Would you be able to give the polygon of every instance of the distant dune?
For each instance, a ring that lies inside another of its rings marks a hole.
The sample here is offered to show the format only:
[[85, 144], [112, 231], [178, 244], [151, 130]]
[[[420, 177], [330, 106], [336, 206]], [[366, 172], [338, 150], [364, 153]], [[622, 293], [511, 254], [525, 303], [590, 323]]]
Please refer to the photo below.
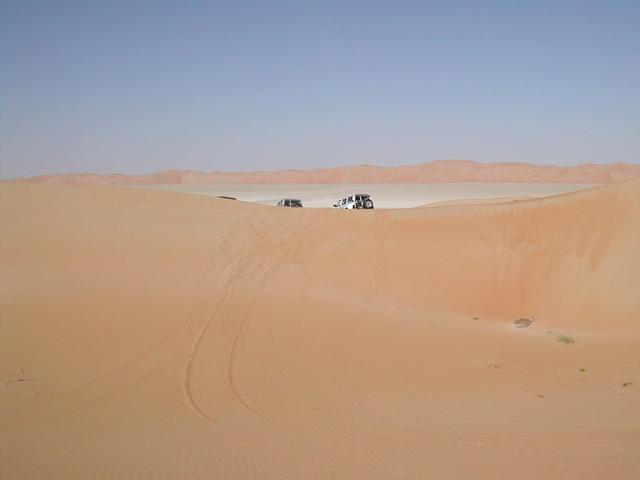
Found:
[[640, 366], [638, 362], [640, 294], [640, 178], [578, 192], [540, 199], [398, 210], [348, 211], [279, 208], [173, 192], [100, 186], [81, 188], [46, 185], [6, 184], [0, 186], [0, 249], [2, 256], [0, 283], [0, 435], [3, 478], [126, 479], [140, 478], [283, 479], [498, 479], [637, 479], [640, 471]]
[[479, 163], [462, 160], [441, 160], [421, 164], [396, 167], [383, 167], [368, 165], [333, 167], [325, 169], [242, 172], [203, 172], [187, 170], [169, 170], [146, 175], [126, 175], [122, 174], [102, 175], [87, 173], [57, 174], [18, 178], [11, 181], [58, 184], [133, 185], [204, 184], [234, 183], [239, 184], [265, 183], [284, 184], [345, 183], [436, 183], [459, 182], [529, 182], [596, 183], [605, 183], [640, 176], [640, 165], [620, 163], [600, 164], [586, 164], [575, 166], [549, 166], [514, 162], [502, 163]]

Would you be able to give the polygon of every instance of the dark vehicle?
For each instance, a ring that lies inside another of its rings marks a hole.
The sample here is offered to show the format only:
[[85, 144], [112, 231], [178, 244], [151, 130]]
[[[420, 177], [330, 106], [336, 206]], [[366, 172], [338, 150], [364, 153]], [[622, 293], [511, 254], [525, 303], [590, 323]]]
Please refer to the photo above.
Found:
[[374, 205], [370, 195], [368, 194], [354, 194], [343, 198], [337, 201], [333, 206], [338, 209], [373, 209]]
[[295, 208], [299, 208], [303, 207], [301, 200], [295, 199], [283, 199], [279, 201], [278, 200], [277, 206], [291, 207]]

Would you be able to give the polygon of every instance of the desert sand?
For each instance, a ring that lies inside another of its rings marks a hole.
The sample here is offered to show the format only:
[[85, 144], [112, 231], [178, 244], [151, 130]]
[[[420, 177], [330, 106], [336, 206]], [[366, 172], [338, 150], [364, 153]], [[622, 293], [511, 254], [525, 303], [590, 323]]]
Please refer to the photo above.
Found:
[[638, 479], [640, 470], [640, 179], [540, 199], [396, 210], [354, 211], [278, 208], [180, 193], [105, 186], [77, 187], [10, 183], [0, 186], [2, 272], [0, 280], [1, 477], [9, 479], [191, 478], [224, 479], [497, 479]]
[[606, 183], [640, 176], [640, 165], [618, 162], [606, 164], [583, 164], [572, 166], [541, 165], [518, 162], [481, 163], [465, 160], [439, 160], [420, 164], [389, 167], [370, 165], [341, 166], [321, 169], [241, 172], [178, 170], [168, 170], [141, 175], [78, 173], [40, 175], [15, 179], [14, 182], [86, 185], [189, 185], [212, 184], [323, 184], [384, 183], [449, 183], [454, 182], [477, 183], [513, 182], [524, 183]]

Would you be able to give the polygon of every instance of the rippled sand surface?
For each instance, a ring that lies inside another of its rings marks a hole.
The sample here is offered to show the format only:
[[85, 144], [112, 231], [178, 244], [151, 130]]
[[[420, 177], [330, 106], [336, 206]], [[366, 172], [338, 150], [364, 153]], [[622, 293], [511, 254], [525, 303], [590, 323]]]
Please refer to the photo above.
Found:
[[[463, 479], [638, 479], [640, 471], [640, 254], [640, 179], [554, 197], [506, 203], [478, 202], [480, 190], [468, 191], [472, 204], [410, 209], [362, 211], [278, 208], [181, 193], [106, 186], [1, 185], [0, 366], [0, 472], [3, 479]], [[399, 190], [370, 191], [384, 203], [383, 191], [405, 206], [439, 200], [456, 192], [420, 186], [422, 194], [408, 201]], [[247, 200], [269, 202], [277, 192], [246, 190]], [[488, 195], [523, 195], [507, 188], [481, 191]], [[302, 199], [333, 198], [338, 190], [316, 192]], [[212, 194], [244, 193], [240, 190], [208, 191]]]

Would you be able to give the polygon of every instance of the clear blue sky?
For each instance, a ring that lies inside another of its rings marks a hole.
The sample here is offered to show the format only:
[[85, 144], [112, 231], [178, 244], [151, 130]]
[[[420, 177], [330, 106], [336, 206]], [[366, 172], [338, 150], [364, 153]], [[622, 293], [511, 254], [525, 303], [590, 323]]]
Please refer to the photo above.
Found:
[[322, 167], [358, 163], [397, 165], [448, 158], [563, 164], [622, 161], [640, 163], [640, 1], [394, 1], [250, 2], [184, 1], [0, 0], [0, 131], [1, 177], [78, 171], [141, 173], [171, 168], [210, 170], [239, 170]]

